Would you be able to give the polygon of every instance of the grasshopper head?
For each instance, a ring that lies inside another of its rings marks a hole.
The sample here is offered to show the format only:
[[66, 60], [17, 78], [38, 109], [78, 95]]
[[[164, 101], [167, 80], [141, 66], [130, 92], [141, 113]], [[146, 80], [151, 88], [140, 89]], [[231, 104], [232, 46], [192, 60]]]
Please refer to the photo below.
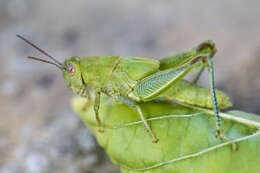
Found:
[[73, 92], [82, 96], [85, 96], [86, 92], [86, 86], [85, 86], [82, 78], [80, 66], [79, 62], [79, 58], [75, 57], [72, 57], [65, 60], [62, 66], [62, 70], [64, 81], [65, 79], [66, 84]]
[[75, 93], [85, 97], [87, 96], [87, 91], [86, 84], [85, 86], [81, 75], [81, 71], [79, 63], [79, 59], [75, 57], [67, 58], [69, 59], [65, 60], [63, 64], [44, 51], [34, 44], [28, 40], [23, 37], [19, 35], [16, 36], [21, 39], [39, 51], [43, 54], [50, 58], [51, 61], [46, 60], [39, 58], [30, 56], [27, 58], [31, 59], [54, 65], [60, 69], [61, 69], [65, 81], [67, 86]]

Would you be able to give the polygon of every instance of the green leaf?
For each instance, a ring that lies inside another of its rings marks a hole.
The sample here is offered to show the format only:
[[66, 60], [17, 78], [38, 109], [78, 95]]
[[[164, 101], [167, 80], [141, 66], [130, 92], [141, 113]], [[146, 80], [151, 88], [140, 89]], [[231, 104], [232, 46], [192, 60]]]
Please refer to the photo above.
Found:
[[125, 104], [118, 103], [103, 95], [101, 99], [100, 115], [103, 125], [104, 133], [99, 133], [97, 129], [94, 111], [92, 102], [88, 104], [87, 108], [83, 110], [86, 99], [77, 97], [73, 99], [72, 104], [74, 109], [85, 123], [95, 135], [99, 144], [105, 149], [114, 164], [118, 165], [123, 173], [138, 173], [142, 172], [149, 173], [166, 173], [170, 172], [193, 173], [230, 173], [234, 172], [239, 173], [243, 173], [247, 172], [254, 173], [260, 172], [260, 118], [252, 114], [236, 111], [230, 111], [226, 113], [220, 113], [222, 120], [222, 126], [225, 136], [231, 139], [236, 143], [238, 150], [232, 151], [230, 141], [222, 141], [215, 137], [215, 120], [214, 113], [210, 110], [186, 105], [182, 105], [166, 101], [153, 101], [141, 104], [142, 109], [146, 118], [156, 136], [160, 141], [156, 144], [152, 143], [151, 138], [144, 128], [136, 111]]

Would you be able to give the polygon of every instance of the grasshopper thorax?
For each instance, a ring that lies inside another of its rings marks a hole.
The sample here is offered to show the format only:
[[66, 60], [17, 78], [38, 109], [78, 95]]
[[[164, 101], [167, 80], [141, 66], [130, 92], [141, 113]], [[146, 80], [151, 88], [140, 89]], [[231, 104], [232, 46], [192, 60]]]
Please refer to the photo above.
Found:
[[82, 76], [80, 65], [79, 58], [75, 57], [72, 57], [65, 60], [62, 66], [62, 69], [63, 77], [68, 88], [70, 88], [74, 93], [84, 97], [87, 95], [86, 89], [86, 85], [84, 83]]

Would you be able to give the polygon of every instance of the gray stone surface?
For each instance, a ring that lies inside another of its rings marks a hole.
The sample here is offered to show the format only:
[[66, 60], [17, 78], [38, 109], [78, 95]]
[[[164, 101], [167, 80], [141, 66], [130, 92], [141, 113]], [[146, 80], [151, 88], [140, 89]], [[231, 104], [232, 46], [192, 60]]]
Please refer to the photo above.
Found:
[[[152, 0], [133, 0], [129, 1], [115, 0], [94, 0], [60, 1], [46, 0], [42, 1], [28, 0], [0, 0], [0, 119], [0, 173], [34, 173], [57, 172], [111, 173], [119, 172], [117, 168], [112, 165], [102, 149], [98, 147], [90, 132], [73, 112], [70, 107], [70, 98], [74, 95], [66, 87], [59, 71], [54, 67], [25, 59], [28, 55], [44, 57], [26, 44], [16, 38], [14, 34], [22, 34], [61, 61], [70, 56], [115, 55], [121, 55], [160, 58], [188, 49], [207, 39], [215, 40], [218, 51], [215, 60], [216, 86], [229, 94], [237, 108], [256, 113], [260, 113], [259, 101], [260, 95], [260, 60], [260, 35], [259, 8], [260, 2], [256, 0], [248, 1], [237, 0], [221, 1], [186, 1], [166, 0], [162, 1]], [[208, 81], [206, 73], [200, 81], [203, 85], [207, 85]]]

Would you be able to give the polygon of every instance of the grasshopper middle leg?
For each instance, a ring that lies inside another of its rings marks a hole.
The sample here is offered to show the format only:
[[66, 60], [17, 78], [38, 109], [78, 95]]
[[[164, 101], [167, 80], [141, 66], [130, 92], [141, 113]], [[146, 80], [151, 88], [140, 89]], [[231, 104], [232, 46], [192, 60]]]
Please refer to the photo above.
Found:
[[139, 105], [139, 104], [133, 101], [121, 96], [117, 96], [117, 100], [118, 99], [131, 107], [136, 109], [147, 131], [152, 138], [152, 142], [155, 143], [159, 142], [158, 141], [158, 140], [155, 136], [148, 123], [144, 116], [140, 106]]

